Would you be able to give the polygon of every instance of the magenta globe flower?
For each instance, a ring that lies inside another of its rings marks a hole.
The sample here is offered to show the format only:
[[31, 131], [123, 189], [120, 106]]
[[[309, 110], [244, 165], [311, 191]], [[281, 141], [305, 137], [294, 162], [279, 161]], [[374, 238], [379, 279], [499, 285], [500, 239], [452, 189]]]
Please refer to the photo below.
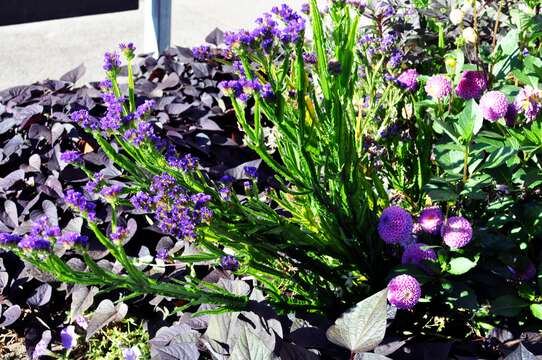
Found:
[[455, 90], [459, 97], [465, 100], [472, 99], [476, 99], [480, 98], [487, 87], [487, 81], [486, 76], [482, 71], [469, 70], [464, 72], [460, 81]]
[[443, 75], [434, 75], [428, 79], [425, 86], [425, 90], [429, 96], [437, 100], [441, 100], [450, 94], [452, 89], [450, 81]]
[[422, 243], [415, 243], [405, 248], [401, 260], [401, 264], [411, 264], [418, 265], [422, 264], [426, 260], [433, 261], [437, 259], [437, 257], [433, 249], [429, 248], [430, 249], [422, 249], [429, 245]]
[[440, 208], [436, 206], [430, 207], [424, 209], [421, 213], [418, 221], [422, 228], [424, 232], [434, 235], [438, 233], [443, 222], [444, 218], [443, 214]]
[[391, 304], [399, 309], [411, 309], [417, 304], [421, 296], [421, 287], [418, 281], [413, 276], [406, 274], [395, 276], [388, 284], [388, 289], [387, 298], [390, 303]]
[[502, 118], [507, 114], [508, 108], [509, 103], [507, 98], [502, 92], [498, 91], [490, 91], [485, 93], [480, 100], [480, 109], [485, 119], [491, 121], [496, 121]]
[[419, 75], [416, 70], [417, 69], [407, 69], [400, 75], [399, 76], [396, 81], [398, 85], [408, 91], [412, 92], [416, 90], [418, 86], [418, 82], [417, 79]]
[[462, 217], [459, 216], [455, 217], [451, 217], [442, 225], [441, 230], [441, 235], [444, 242], [447, 245], [451, 248], [461, 248], [467, 245], [471, 241], [473, 234], [473, 230], [471, 225], [469, 221]]
[[413, 224], [412, 216], [405, 210], [397, 206], [391, 206], [383, 210], [377, 228], [380, 238], [385, 242], [389, 244], [405, 244], [409, 242], [412, 236]]

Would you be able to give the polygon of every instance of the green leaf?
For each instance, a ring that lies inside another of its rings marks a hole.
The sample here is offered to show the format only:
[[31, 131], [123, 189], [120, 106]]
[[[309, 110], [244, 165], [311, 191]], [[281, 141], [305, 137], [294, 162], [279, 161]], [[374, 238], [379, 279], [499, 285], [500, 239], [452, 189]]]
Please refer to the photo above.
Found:
[[490, 153], [483, 166], [483, 168], [487, 169], [494, 168], [499, 166], [506, 161], [516, 155], [517, 151], [509, 146], [504, 146]]
[[465, 257], [457, 257], [459, 258], [454, 258], [450, 260], [448, 272], [451, 274], [456, 275], [460, 275], [464, 274], [473, 268], [477, 265], [477, 259], [473, 261]]
[[519, 53], [519, 32], [516, 28], [508, 32], [506, 36], [501, 39], [497, 44], [497, 49], [501, 51], [503, 58], [495, 64], [493, 70], [493, 74], [496, 80], [503, 80], [509, 72], [510, 73], [513, 69], [519, 68], [520, 63], [518, 57]]
[[333, 343], [346, 348], [352, 352], [364, 352], [374, 349], [384, 338], [386, 328], [387, 306], [387, 288], [379, 292], [360, 302], [353, 308], [336, 320], [334, 325], [329, 328], [326, 333], [327, 338]]
[[529, 304], [520, 298], [514, 295], [504, 295], [494, 299], [491, 303], [491, 309], [493, 314], [496, 315], [508, 317], [514, 317], [520, 314], [523, 308], [527, 307]]
[[474, 99], [470, 99], [465, 105], [463, 111], [459, 114], [459, 118], [456, 124], [456, 128], [461, 136], [469, 143], [472, 136], [477, 134], [481, 130], [483, 123], [483, 116], [480, 110], [478, 105]]

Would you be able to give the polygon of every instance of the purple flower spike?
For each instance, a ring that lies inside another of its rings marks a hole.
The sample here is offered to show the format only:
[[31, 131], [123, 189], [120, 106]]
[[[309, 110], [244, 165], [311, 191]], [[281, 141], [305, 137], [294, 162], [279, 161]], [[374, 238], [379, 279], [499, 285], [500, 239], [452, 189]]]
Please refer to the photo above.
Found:
[[118, 69], [121, 65], [120, 58], [119, 54], [116, 52], [106, 52], [104, 55], [104, 60], [103, 69], [107, 71], [111, 71], [118, 70]]
[[450, 94], [452, 89], [450, 81], [443, 75], [434, 75], [428, 79], [426, 84], [425, 89], [428, 95], [437, 100], [442, 100]]
[[451, 217], [441, 226], [441, 235], [445, 244], [452, 248], [461, 248], [467, 245], [471, 241], [473, 234], [473, 230], [471, 225], [469, 221], [462, 217]]
[[18, 244], [19, 248], [25, 251], [50, 251], [51, 247], [51, 243], [44, 238], [36, 235], [25, 235], [22, 240]]
[[233, 271], [237, 271], [239, 267], [239, 263], [237, 259], [234, 256], [230, 255], [225, 255], [221, 257], [220, 265], [221, 264], [222, 269]]
[[164, 248], [160, 248], [157, 252], [155, 259], [165, 261], [169, 258], [168, 249]]
[[417, 79], [419, 75], [416, 69], [409, 69], [405, 71], [397, 78], [397, 82], [399, 86], [410, 92], [415, 92], [418, 87], [418, 83]]
[[480, 109], [485, 119], [491, 121], [496, 121], [502, 118], [507, 114], [509, 105], [507, 97], [503, 93], [499, 91], [490, 91], [483, 95], [480, 101]]
[[122, 351], [123, 356], [124, 360], [139, 360], [141, 357], [141, 352], [137, 346], [134, 346], [130, 348], [123, 348]]
[[0, 247], [6, 246], [4, 247], [14, 246], [18, 244], [22, 239], [22, 237], [14, 234], [4, 233], [0, 233]]
[[98, 128], [98, 124], [96, 120], [90, 117], [90, 116], [87, 110], [81, 110], [73, 112], [70, 116], [71, 120], [75, 122], [81, 126], [82, 128], [87, 129], [94, 130]]
[[455, 90], [458, 96], [464, 100], [473, 99], [479, 99], [487, 87], [487, 80], [486, 76], [482, 71], [469, 70], [464, 72], [460, 81]]
[[121, 193], [123, 188], [123, 186], [118, 184], [112, 184], [114, 185], [103, 187], [100, 191], [100, 195], [104, 197], [107, 201], [112, 201], [116, 199]]
[[378, 225], [378, 234], [383, 241], [389, 244], [406, 244], [410, 242], [413, 228], [413, 220], [411, 215], [405, 210], [397, 206], [392, 206], [387, 208], [382, 213]]
[[434, 235], [438, 234], [444, 219], [444, 215], [439, 207], [433, 206], [435, 207], [429, 207], [424, 209], [421, 213], [418, 221], [424, 231], [427, 233]]
[[125, 57], [126, 59], [131, 60], [135, 57], [135, 51], [136, 49], [133, 43], [131, 42], [127, 43], [121, 43], [119, 44], [119, 48]]
[[88, 245], [88, 237], [77, 233], [71, 232], [70, 232], [63, 234], [58, 240], [58, 244], [64, 247], [68, 248], [72, 248], [78, 246], [83, 247], [87, 247]]
[[244, 173], [250, 178], [256, 178], [257, 176], [257, 168], [252, 166], [245, 166], [244, 169]]
[[72, 325], [70, 325], [61, 330], [60, 335], [61, 337], [62, 345], [65, 349], [69, 350], [77, 346], [77, 335], [75, 332], [75, 327]]
[[422, 248], [429, 245], [422, 243], [416, 243], [410, 245], [406, 247], [403, 253], [401, 261], [402, 264], [407, 264], [422, 265], [423, 261], [427, 260], [432, 261], [436, 261], [437, 257], [433, 249], [424, 249]]
[[83, 194], [72, 189], [69, 189], [64, 196], [64, 201], [71, 207], [75, 210], [81, 212], [82, 214], [87, 216], [90, 221], [94, 220], [96, 215], [95, 210], [96, 205], [88, 200], [86, 198]]
[[421, 296], [421, 287], [418, 281], [412, 276], [407, 274], [403, 274], [395, 277], [389, 282], [387, 298], [390, 304], [400, 309], [411, 309], [417, 304]]
[[60, 158], [60, 159], [66, 163], [82, 163], [83, 161], [82, 156], [83, 158], [83, 154], [78, 151], [68, 151], [61, 153]]

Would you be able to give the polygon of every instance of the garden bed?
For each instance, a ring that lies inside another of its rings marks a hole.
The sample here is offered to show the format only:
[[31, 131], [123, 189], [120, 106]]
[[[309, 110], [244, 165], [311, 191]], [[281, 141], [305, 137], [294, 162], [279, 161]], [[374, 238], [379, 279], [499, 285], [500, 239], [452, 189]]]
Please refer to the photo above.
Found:
[[[118, 52], [106, 52], [104, 65], [107, 81], [76, 87], [85, 67], [78, 67], [58, 79], [0, 91], [0, 232], [0, 310], [0, 344], [14, 353], [24, 344], [29, 357], [101, 358], [111, 349], [111, 358], [212, 359], [531, 359], [542, 353], [540, 276], [542, 223], [541, 169], [542, 127], [539, 111], [542, 106], [539, 6], [512, 8], [504, 2], [451, 9], [439, 3], [366, 6], [356, 1], [335, 1], [321, 12], [314, 1], [299, 14], [285, 5], [258, 19], [256, 30], [224, 34], [217, 29], [205, 39], [209, 44], [195, 49], [169, 48], [158, 59], [136, 55], [133, 44], [121, 44], [119, 51], [128, 65], [122, 66]], [[304, 40], [307, 27], [311, 27], [312, 39]]]

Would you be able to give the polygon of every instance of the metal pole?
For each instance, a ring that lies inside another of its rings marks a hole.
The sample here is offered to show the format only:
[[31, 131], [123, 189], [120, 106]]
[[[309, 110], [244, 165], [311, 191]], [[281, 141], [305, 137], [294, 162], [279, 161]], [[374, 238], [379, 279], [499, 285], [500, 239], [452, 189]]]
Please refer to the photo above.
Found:
[[154, 53], [158, 54], [171, 45], [171, 0], [144, 0], [144, 11], [145, 15], [144, 24], [144, 53]]

